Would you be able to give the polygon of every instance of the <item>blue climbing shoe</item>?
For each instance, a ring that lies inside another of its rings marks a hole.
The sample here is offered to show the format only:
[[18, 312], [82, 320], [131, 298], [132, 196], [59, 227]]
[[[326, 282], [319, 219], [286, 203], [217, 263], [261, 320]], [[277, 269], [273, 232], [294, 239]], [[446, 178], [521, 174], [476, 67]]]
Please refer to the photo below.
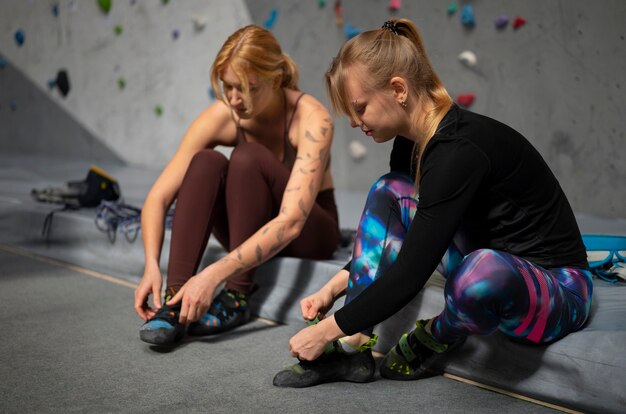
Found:
[[188, 330], [189, 335], [198, 336], [211, 335], [230, 330], [236, 327], [244, 324], [250, 321], [251, 317], [248, 300], [250, 295], [248, 294], [228, 289], [223, 289], [214, 299], [208, 311], [197, 321], [190, 324]]
[[[152, 318], [143, 325], [140, 330], [140, 339], [145, 342], [156, 345], [170, 345], [178, 341], [183, 337], [185, 326], [179, 323], [180, 309], [180, 303], [171, 306], [163, 305]], [[164, 300], [164, 304], [174, 296], [168, 294]]]

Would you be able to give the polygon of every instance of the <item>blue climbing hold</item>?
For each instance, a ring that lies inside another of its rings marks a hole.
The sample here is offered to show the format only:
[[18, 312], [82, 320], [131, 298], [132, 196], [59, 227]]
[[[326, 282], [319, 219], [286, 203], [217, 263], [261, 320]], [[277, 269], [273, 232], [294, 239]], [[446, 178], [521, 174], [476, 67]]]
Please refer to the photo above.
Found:
[[347, 39], [350, 39], [356, 36], [361, 33], [361, 29], [358, 28], [351, 25], [352, 24], [347, 23], [344, 27], [344, 31]]
[[59, 13], [59, 6], [56, 2], [52, 7], [52, 12], [55, 17], [58, 17]]
[[273, 8], [270, 13], [270, 15], [266, 21], [265, 22], [264, 27], [269, 30], [271, 30], [274, 26], [276, 22], [278, 15], [278, 10], [277, 8]]
[[21, 47], [24, 44], [25, 40], [25, 34], [23, 30], [22, 29], [18, 29], [15, 33], [14, 37], [15, 39], [16, 44]]
[[461, 21], [464, 26], [469, 28], [474, 27], [476, 23], [472, 5], [464, 5], [461, 11], [461, 13], [460, 17]]
[[0, 57], [0, 69], [4, 69], [5, 68], [7, 64], [5, 59], [1, 56]]

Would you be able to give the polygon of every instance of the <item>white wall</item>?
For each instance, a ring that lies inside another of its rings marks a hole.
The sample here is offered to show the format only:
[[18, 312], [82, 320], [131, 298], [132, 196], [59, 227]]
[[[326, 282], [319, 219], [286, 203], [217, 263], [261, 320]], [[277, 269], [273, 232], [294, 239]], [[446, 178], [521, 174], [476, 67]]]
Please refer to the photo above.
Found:
[[[238, 28], [250, 22], [247, 8], [241, 0], [173, 0], [164, 5], [161, 0], [113, 0], [113, 6], [108, 16], [100, 10], [95, 0], [19, 0], [1, 0], [0, 5], [0, 54], [70, 114], [86, 129], [123, 160], [132, 164], [162, 166], [171, 157], [190, 122], [209, 102], [209, 69], [217, 51], [227, 37]], [[64, 100], [56, 90], [49, 91], [47, 84], [62, 67], [68, 71], [71, 84], [70, 93]], [[207, 20], [203, 31], [195, 31], [192, 20], [196, 15]], [[25, 31], [26, 39], [21, 48], [12, 39], [17, 29]], [[34, 149], [44, 137], [28, 137]], [[116, 83], [120, 77], [126, 79], [126, 87], [121, 91]], [[163, 106], [163, 114], [159, 118], [153, 109], [158, 105]], [[56, 18], [52, 12], [52, 4], [59, 4], [59, 13]], [[0, 110], [9, 111], [8, 102], [2, 102]], [[114, 29], [119, 24], [122, 28], [121, 36], [116, 35]], [[176, 41], [171, 34], [177, 29], [180, 34]], [[22, 105], [17, 111], [26, 109]]]

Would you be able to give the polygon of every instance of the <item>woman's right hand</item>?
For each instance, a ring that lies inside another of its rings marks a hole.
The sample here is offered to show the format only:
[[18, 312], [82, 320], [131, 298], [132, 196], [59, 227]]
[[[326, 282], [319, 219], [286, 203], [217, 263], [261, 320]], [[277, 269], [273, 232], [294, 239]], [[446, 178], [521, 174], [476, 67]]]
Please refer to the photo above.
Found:
[[[135, 291], [135, 299], [134, 308], [137, 314], [145, 321], [153, 317], [158, 309], [162, 307], [161, 300], [162, 276], [159, 268], [149, 268], [147, 266], [143, 276]], [[154, 308], [150, 307], [148, 303], [148, 299], [151, 294], [153, 297]]]
[[319, 314], [321, 319], [331, 309], [334, 303], [335, 299], [331, 292], [328, 290], [323, 288], [311, 295], [302, 299], [300, 303], [303, 317], [306, 320], [314, 320]]

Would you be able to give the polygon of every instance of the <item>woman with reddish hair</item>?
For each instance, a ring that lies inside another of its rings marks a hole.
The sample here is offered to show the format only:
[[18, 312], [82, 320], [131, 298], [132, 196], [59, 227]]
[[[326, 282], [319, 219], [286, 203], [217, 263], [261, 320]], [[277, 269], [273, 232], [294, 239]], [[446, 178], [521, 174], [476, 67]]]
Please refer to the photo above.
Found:
[[[275, 255], [320, 259], [331, 258], [339, 242], [338, 218], [330, 169], [330, 151], [333, 135], [333, 124], [327, 109], [315, 98], [299, 91], [297, 66], [281, 49], [276, 39], [268, 30], [250, 24], [231, 35], [218, 53], [211, 70], [212, 87], [218, 100], [203, 111], [189, 127], [177, 151], [149, 192], [142, 211], [142, 227], [145, 255], [145, 272], [135, 292], [135, 310], [145, 323], [140, 330], [140, 339], [153, 344], [171, 344], [183, 336], [187, 323], [191, 335], [206, 335], [230, 329], [250, 320], [248, 298], [254, 289], [253, 274], [255, 268]], [[159, 265], [166, 213], [175, 200], [176, 205], [173, 223], [164, 303], [161, 302], [162, 277]], [[210, 234], [214, 235], [230, 254], [198, 271], [199, 266]], [[229, 159], [214, 149], [218, 145], [234, 148]], [[226, 287], [213, 299], [215, 290], [224, 282]], [[155, 308], [149, 306], [147, 300], [151, 294]]]

